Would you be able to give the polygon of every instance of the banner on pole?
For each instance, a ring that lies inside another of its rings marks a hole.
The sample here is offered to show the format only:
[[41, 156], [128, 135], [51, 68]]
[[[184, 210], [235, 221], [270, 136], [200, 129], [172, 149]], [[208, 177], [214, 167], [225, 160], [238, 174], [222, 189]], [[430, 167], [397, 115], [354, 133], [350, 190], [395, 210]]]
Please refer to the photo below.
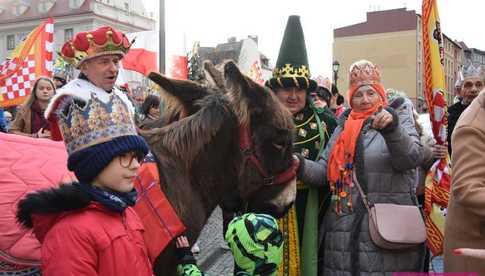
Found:
[[18, 105], [23, 103], [30, 94], [34, 83], [37, 78], [41, 76], [51, 77], [53, 68], [53, 42], [54, 20], [50, 18], [37, 27], [26, 37], [24, 41], [15, 48], [7, 59], [0, 64], [0, 107], [5, 107]]
[[[436, 0], [423, 0], [422, 7], [422, 11], [423, 17], [422, 21], [423, 43], [424, 71], [424, 94], [429, 111], [433, 134], [436, 141], [439, 145], [444, 145], [447, 140], [447, 108], [445, 84], [444, 65], [444, 55], [443, 38]], [[432, 167], [428, 173], [425, 186], [425, 202], [424, 207], [426, 219], [425, 219], [427, 230], [427, 244], [433, 255], [441, 255], [443, 251], [444, 228], [445, 224], [446, 210], [448, 203], [451, 180], [451, 173], [449, 155], [446, 158], [438, 160]]]

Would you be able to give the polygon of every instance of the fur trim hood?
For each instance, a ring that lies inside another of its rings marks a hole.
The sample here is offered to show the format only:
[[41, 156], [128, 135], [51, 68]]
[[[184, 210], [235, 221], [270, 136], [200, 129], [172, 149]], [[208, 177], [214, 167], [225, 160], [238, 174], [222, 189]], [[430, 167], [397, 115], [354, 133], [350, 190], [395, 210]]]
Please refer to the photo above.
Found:
[[91, 201], [89, 196], [80, 191], [79, 188], [71, 184], [63, 184], [58, 187], [42, 190], [29, 194], [18, 203], [18, 208], [16, 216], [18, 223], [27, 228], [34, 228], [35, 234], [40, 241], [42, 241], [45, 235], [64, 213], [71, 211], [79, 210], [87, 207]]

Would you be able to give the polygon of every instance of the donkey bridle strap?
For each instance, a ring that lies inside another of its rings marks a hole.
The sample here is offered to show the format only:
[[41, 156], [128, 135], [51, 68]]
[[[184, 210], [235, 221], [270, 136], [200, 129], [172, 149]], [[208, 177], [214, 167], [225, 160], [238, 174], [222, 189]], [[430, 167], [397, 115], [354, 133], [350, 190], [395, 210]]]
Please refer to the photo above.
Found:
[[252, 143], [251, 137], [250, 130], [247, 124], [241, 124], [239, 128], [239, 143], [240, 149], [244, 155], [245, 159], [250, 161], [264, 178], [265, 180], [265, 185], [275, 185], [282, 184], [286, 183], [296, 177], [297, 172], [299, 165], [299, 159], [293, 156], [292, 164], [284, 171], [275, 176], [270, 175], [263, 167], [260, 161], [255, 154]]

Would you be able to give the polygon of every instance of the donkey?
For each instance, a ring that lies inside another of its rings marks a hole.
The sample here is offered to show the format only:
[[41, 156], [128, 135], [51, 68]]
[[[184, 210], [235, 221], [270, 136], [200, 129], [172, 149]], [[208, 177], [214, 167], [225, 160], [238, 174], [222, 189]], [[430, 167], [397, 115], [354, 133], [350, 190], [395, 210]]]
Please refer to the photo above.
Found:
[[[209, 77], [214, 85], [205, 86], [189, 81], [173, 80], [153, 72], [148, 77], [161, 87], [163, 96], [169, 98], [172, 106], [179, 110], [183, 116], [165, 127], [155, 128], [142, 132], [157, 160], [160, 177], [160, 187], [187, 228], [187, 235], [191, 243], [196, 240], [210, 215], [217, 205], [228, 211], [246, 210], [267, 213], [277, 217], [283, 216], [296, 198], [296, 184], [295, 173], [299, 163], [292, 155], [292, 143], [294, 128], [290, 113], [277, 99], [269, 89], [261, 86], [242, 74], [233, 62], [227, 62], [223, 68], [223, 75], [219, 75], [214, 67], [208, 66]], [[175, 275], [174, 241], [158, 256], [155, 266], [155, 274], [160, 275]]]

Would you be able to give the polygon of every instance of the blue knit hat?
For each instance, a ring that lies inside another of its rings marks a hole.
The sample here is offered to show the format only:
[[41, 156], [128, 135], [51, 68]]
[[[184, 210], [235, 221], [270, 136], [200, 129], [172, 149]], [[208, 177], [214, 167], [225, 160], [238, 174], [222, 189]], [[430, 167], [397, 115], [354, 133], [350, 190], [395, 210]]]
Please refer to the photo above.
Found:
[[116, 93], [111, 93], [107, 101], [102, 101], [93, 92], [88, 99], [84, 98], [79, 98], [69, 95], [57, 97], [53, 102], [58, 124], [64, 140], [68, 154], [68, 169], [74, 172], [79, 181], [89, 183], [117, 156], [130, 151], [139, 152], [146, 156], [149, 149], [144, 139], [137, 134], [132, 114], [125, 101]]
[[78, 180], [82, 182], [89, 183], [117, 156], [130, 151], [139, 152], [143, 153], [143, 156], [147, 154], [149, 149], [145, 141], [141, 136], [135, 135], [131, 135], [127, 136], [123, 136], [115, 138], [110, 141], [88, 147], [69, 155], [68, 160], [68, 169], [74, 172]]

